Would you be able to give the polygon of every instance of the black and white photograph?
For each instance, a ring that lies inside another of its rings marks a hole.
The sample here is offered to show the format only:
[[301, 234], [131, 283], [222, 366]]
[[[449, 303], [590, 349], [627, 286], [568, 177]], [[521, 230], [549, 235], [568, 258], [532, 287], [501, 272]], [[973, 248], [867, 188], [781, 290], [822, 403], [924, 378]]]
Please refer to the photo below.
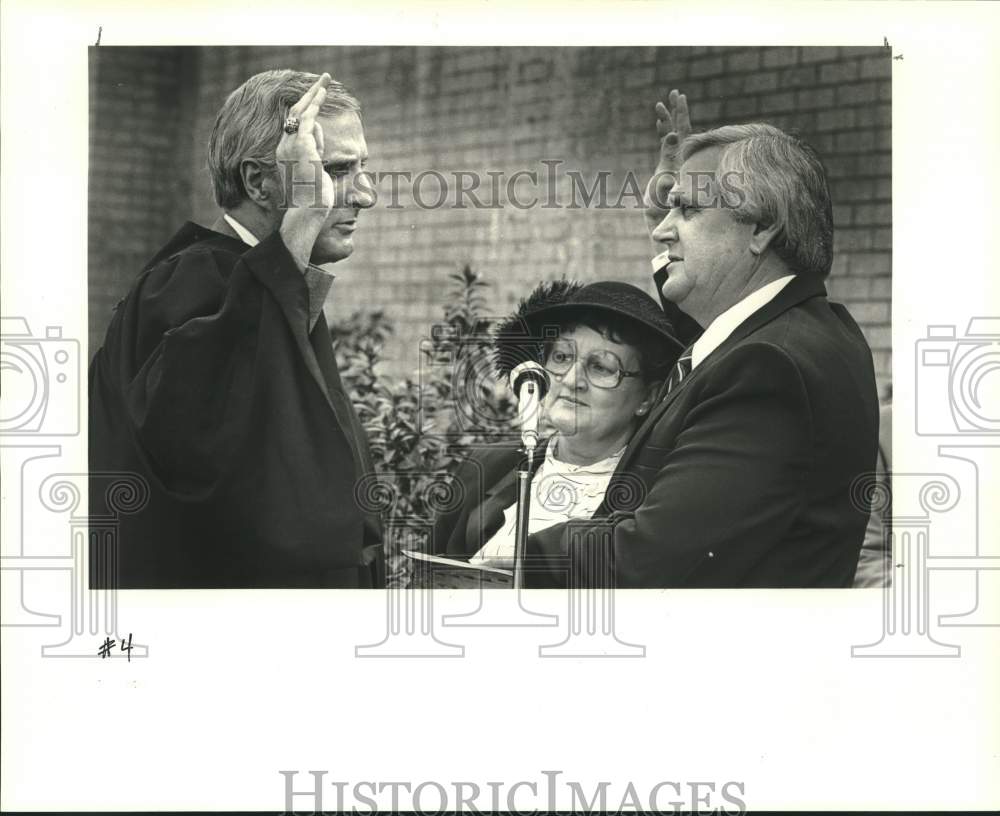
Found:
[[988, 4], [873, 2], [695, 6], [664, 0], [563, 3], [181, 4], [10, 0], [2, 12], [2, 312], [0, 632], [3, 812], [672, 812], [992, 810], [1000, 803], [996, 687], [1000, 680], [1000, 517], [991, 505], [1000, 477], [1000, 300], [994, 279], [1000, 14]]
[[486, 47], [120, 48], [92, 47], [88, 247], [91, 516], [107, 514], [104, 473], [135, 473], [148, 502], [121, 518], [115, 555], [92, 541], [93, 586], [116, 580], [119, 588], [343, 588], [409, 585], [417, 572], [402, 553], [415, 549], [515, 572], [524, 587], [820, 587], [879, 586], [888, 581], [887, 533], [864, 483], [889, 453], [891, 374], [891, 48], [871, 47]]

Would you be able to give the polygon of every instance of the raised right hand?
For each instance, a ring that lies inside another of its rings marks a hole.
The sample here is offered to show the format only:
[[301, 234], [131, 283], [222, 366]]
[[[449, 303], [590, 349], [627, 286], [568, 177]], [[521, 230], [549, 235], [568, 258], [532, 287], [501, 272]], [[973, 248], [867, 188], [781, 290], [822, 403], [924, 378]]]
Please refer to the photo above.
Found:
[[645, 214], [648, 228], [651, 232], [660, 222], [669, 210], [667, 203], [669, 193], [675, 183], [680, 164], [678, 154], [681, 143], [692, 131], [686, 96], [674, 89], [669, 92], [666, 105], [661, 101], [657, 102], [655, 108], [657, 119], [656, 125], [657, 133], [660, 137], [660, 147], [658, 161], [654, 174], [647, 184], [645, 195]]
[[[300, 123], [298, 131], [292, 134], [284, 133], [276, 150], [279, 175], [287, 201], [280, 229], [282, 239], [300, 268], [304, 270], [308, 263], [316, 240], [335, 201], [334, 182], [322, 168], [324, 145], [323, 131], [317, 119], [326, 95], [326, 87], [332, 77], [325, 72], [316, 82], [288, 111], [287, 117], [297, 117]], [[291, 173], [291, 184], [286, 173]]]

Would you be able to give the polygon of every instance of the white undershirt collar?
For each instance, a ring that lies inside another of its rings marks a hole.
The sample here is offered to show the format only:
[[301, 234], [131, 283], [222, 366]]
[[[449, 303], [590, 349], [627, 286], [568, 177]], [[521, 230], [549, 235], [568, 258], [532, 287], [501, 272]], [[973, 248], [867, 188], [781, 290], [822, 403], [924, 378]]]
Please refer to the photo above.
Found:
[[223, 217], [238, 235], [242, 241], [252, 247], [257, 246], [259, 241], [249, 230], [228, 213], [224, 213]]

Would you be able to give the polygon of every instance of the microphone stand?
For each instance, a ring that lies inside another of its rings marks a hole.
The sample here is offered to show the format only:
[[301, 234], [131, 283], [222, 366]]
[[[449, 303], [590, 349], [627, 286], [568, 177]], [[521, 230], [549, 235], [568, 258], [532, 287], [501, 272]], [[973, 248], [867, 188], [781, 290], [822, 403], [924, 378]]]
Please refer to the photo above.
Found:
[[[523, 587], [524, 567], [524, 558], [528, 533], [528, 525], [530, 517], [530, 487], [533, 474], [533, 458], [538, 436], [535, 430], [522, 431], [522, 442], [527, 455], [526, 468], [522, 463], [517, 472], [517, 504], [514, 557], [513, 586], [516, 591]], [[531, 394], [537, 388], [536, 384], [528, 382], [526, 386]]]
[[530, 516], [530, 489], [532, 474], [533, 451], [528, 449], [527, 467], [520, 466], [517, 472], [517, 503], [516, 532], [514, 558], [513, 585], [515, 589], [519, 590], [523, 587], [524, 557], [528, 532], [528, 523]]

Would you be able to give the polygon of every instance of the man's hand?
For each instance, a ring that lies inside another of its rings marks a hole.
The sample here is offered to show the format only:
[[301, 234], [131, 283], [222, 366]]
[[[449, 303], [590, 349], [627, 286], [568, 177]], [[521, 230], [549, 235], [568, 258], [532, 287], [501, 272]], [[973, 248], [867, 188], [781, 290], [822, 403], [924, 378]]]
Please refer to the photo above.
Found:
[[652, 232], [668, 212], [667, 202], [669, 193], [675, 183], [680, 164], [678, 154], [680, 145], [691, 132], [691, 125], [686, 96], [674, 89], [669, 92], [666, 105], [661, 101], [656, 103], [655, 110], [657, 118], [656, 127], [660, 142], [659, 159], [653, 176], [648, 183], [645, 192], [645, 215], [648, 229]]
[[288, 116], [300, 119], [297, 133], [283, 135], [276, 151], [279, 175], [287, 208], [281, 223], [280, 232], [283, 241], [300, 268], [304, 270], [308, 264], [314, 244], [335, 201], [334, 183], [322, 167], [324, 144], [323, 132], [317, 118], [326, 96], [326, 88], [331, 76], [325, 72], [310, 89], [289, 109]]

